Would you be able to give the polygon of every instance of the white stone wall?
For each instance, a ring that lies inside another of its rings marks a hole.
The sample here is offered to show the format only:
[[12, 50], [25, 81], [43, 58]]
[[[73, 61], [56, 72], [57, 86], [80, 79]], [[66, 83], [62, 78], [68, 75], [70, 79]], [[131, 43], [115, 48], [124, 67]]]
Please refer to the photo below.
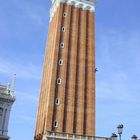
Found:
[[11, 90], [10, 91], [9, 86], [6, 86], [0, 85], [0, 139], [1, 137], [8, 138], [7, 134], [8, 132], [8, 128], [10, 113], [13, 102], [14, 104], [15, 99], [14, 95], [10, 93], [12, 92], [10, 92]]
[[2, 110], [1, 113], [0, 120], [1, 118], [0, 123], [0, 135], [2, 135], [7, 136], [8, 128], [9, 119], [11, 107], [13, 103], [8, 103], [4, 101], [1, 100], [0, 103], [0, 110]]

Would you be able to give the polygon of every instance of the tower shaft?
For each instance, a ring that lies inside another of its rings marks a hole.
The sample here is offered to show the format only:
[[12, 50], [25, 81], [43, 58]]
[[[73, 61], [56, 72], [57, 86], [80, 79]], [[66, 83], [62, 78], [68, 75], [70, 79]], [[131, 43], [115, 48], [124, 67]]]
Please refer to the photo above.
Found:
[[60, 3], [57, 9], [51, 18], [48, 36], [46, 53], [44, 62], [44, 66], [42, 78], [41, 88], [37, 118], [35, 134], [35, 140], [42, 140], [43, 135], [44, 135], [48, 132], [55, 132], [85, 136], [95, 136], [95, 71], [95, 59], [94, 20], [94, 12], [89, 10], [84, 9], [65, 3]]

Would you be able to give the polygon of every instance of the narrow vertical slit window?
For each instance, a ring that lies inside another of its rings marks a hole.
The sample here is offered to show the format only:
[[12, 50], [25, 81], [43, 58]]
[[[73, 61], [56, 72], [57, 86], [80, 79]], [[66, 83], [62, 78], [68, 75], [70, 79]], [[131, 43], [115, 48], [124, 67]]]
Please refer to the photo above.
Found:
[[60, 103], [59, 99], [57, 97], [55, 100], [55, 104], [57, 107]]
[[56, 128], [58, 127], [58, 123], [55, 119], [53, 126]]
[[62, 81], [59, 77], [57, 80], [57, 84], [59, 85], [63, 82]]
[[64, 43], [62, 41], [60, 44], [60, 48], [64, 48]]
[[62, 32], [65, 32], [65, 27], [63, 25], [62, 30]]
[[61, 59], [59, 59], [59, 65], [63, 65], [63, 60]]
[[67, 17], [67, 13], [65, 11], [63, 14], [63, 17]]

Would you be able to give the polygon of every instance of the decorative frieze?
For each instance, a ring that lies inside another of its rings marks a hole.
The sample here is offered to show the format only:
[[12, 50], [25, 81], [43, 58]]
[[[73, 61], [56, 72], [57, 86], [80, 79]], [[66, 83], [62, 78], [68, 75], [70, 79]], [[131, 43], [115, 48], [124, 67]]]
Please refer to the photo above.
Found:
[[80, 8], [82, 8], [84, 10], [88, 10], [92, 12], [96, 11], [95, 10], [95, 6], [96, 0], [52, 0], [52, 6], [50, 10], [50, 22], [51, 20], [60, 4], [60, 3], [64, 3], [70, 5]]

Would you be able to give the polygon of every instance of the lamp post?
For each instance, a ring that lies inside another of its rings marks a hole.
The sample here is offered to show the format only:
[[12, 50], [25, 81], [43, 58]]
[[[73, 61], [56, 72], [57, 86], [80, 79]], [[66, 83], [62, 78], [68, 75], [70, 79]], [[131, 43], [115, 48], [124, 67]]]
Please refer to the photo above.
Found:
[[123, 131], [123, 124], [119, 124], [117, 127], [119, 136], [119, 139], [121, 140], [121, 136]]
[[117, 140], [117, 136], [118, 137], [115, 133], [112, 133], [111, 140]]
[[137, 136], [135, 135], [134, 134], [131, 138], [131, 140], [137, 140]]

